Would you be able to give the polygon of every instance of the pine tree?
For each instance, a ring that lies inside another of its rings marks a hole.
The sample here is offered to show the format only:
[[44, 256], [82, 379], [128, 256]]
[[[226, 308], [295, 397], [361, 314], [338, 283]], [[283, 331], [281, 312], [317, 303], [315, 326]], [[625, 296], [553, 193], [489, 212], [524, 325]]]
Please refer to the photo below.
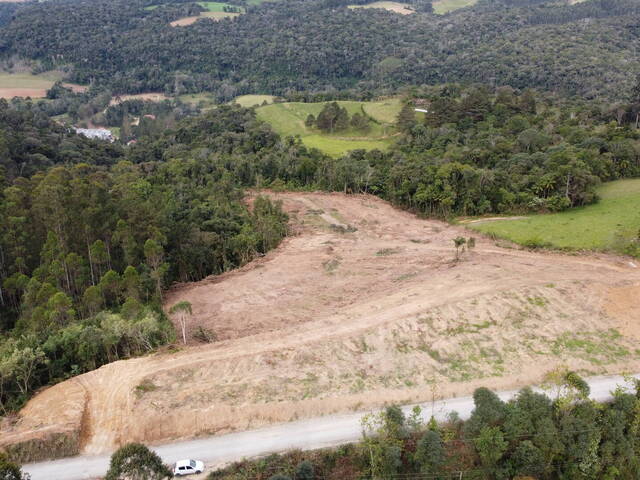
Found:
[[416, 122], [415, 117], [415, 111], [413, 106], [409, 103], [405, 103], [398, 115], [397, 119], [397, 123], [398, 129], [402, 132], [406, 134], [410, 133]]

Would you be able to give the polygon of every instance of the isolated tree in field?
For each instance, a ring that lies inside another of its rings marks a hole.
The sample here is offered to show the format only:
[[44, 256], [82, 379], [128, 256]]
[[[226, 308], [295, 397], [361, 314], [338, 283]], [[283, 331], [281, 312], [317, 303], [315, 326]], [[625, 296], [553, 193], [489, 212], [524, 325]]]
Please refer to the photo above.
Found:
[[31, 476], [22, 473], [20, 465], [11, 461], [8, 456], [4, 453], [0, 452], [0, 480], [28, 480]]
[[335, 131], [347, 129], [349, 122], [349, 118], [348, 113], [345, 108], [343, 108], [336, 102], [331, 102], [326, 104], [318, 115], [316, 121], [316, 125], [321, 131], [331, 133]]
[[155, 453], [151, 451], [144, 445], [137, 443], [130, 443], [118, 449], [112, 456], [109, 469], [104, 480], [164, 480], [172, 477], [172, 474], [168, 467], [163, 464], [161, 458]]
[[415, 110], [412, 104], [408, 103], [405, 103], [398, 115], [397, 119], [397, 123], [398, 129], [402, 132], [406, 134], [410, 133], [416, 122], [415, 117]]
[[368, 132], [370, 129], [369, 121], [366, 115], [356, 112], [352, 117], [350, 123], [351, 127], [357, 130], [364, 132]]
[[455, 256], [455, 261], [458, 261], [460, 257], [460, 254], [464, 252], [464, 247], [467, 242], [467, 240], [463, 237], [459, 236], [453, 239], [453, 240], [456, 251]]
[[190, 302], [186, 301], [181, 301], [174, 305], [170, 308], [169, 313], [176, 316], [180, 324], [184, 344], [187, 344], [186, 338], [187, 320], [192, 314], [192, 306]]
[[309, 114], [306, 119], [305, 122], [305, 126], [309, 128], [313, 127], [314, 126], [316, 121], [315, 117], [311, 114]]
[[467, 240], [466, 245], [467, 243], [467, 249], [470, 251], [474, 249], [476, 245], [476, 241], [475, 237], [469, 237]]

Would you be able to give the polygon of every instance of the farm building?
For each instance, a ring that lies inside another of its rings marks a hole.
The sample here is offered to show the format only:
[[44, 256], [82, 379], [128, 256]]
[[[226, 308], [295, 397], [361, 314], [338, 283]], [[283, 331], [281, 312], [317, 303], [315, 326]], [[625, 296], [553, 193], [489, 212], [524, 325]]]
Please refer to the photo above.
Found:
[[84, 135], [86, 137], [90, 139], [94, 139], [112, 142], [116, 141], [113, 134], [110, 130], [102, 128], [96, 128], [92, 129], [84, 128], [74, 128], [75, 132], [80, 135]]

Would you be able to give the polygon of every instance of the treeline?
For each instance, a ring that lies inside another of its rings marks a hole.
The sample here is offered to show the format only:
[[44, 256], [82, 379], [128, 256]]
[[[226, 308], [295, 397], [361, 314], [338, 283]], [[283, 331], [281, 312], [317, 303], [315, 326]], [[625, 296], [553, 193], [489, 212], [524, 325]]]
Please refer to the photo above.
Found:
[[435, 84], [456, 81], [538, 88], [583, 96], [619, 99], [631, 86], [640, 56], [640, 6], [635, 0], [593, 0], [570, 6], [559, 2], [490, 1], [443, 16], [422, 12], [429, 9], [430, 2], [415, 2], [417, 13], [403, 16], [379, 9], [348, 9], [353, 0], [316, 1], [286, 0], [249, 7], [245, 15], [221, 21], [202, 21], [185, 28], [172, 28], [168, 22], [202, 8], [195, 4], [178, 2], [148, 10], [149, 1], [99, 0], [63, 0], [55, 2], [32, 3], [19, 9], [11, 23], [0, 29], [0, 54], [7, 59], [13, 56], [37, 59], [44, 70], [71, 65], [70, 78], [79, 83], [99, 82], [118, 93], [156, 91], [172, 94], [205, 91], [213, 92], [219, 101], [228, 101], [240, 94], [261, 92], [279, 95], [354, 89], [362, 96], [394, 90], [403, 85]]
[[[82, 164], [63, 154], [65, 138], [83, 145], [90, 142], [61, 131], [54, 125], [43, 121], [38, 132], [39, 148], [49, 153], [48, 161], [30, 165], [31, 170], [12, 168], [24, 176], [1, 175], [3, 189], [0, 196], [0, 414], [16, 408], [39, 386], [96, 368], [107, 362], [148, 351], [172, 339], [174, 330], [159, 308], [163, 289], [175, 281], [192, 281], [236, 267], [276, 246], [286, 233], [287, 217], [278, 205], [258, 196], [249, 210], [243, 201], [243, 192], [222, 161], [256, 151], [255, 120], [249, 113], [230, 107], [206, 118], [207, 128], [193, 133], [187, 123], [177, 133], [186, 143], [209, 132], [217, 138], [227, 137], [230, 141], [208, 143], [208, 149], [183, 155], [173, 133], [163, 137], [167, 143], [175, 142], [172, 158], [133, 165], [118, 148], [108, 163], [99, 156], [84, 156]], [[32, 131], [39, 118], [8, 109], [0, 120], [0, 129], [18, 136]], [[9, 151], [9, 166], [21, 166], [23, 151]], [[15, 133], [14, 114], [23, 122]], [[99, 153], [100, 144], [90, 141]]]
[[[246, 118], [254, 118], [250, 111], [238, 110], [223, 128], [210, 115], [183, 121], [174, 135], [147, 138], [129, 150], [128, 156], [135, 163], [154, 162], [175, 158], [187, 158], [209, 150], [230, 152], [230, 157], [210, 159], [226, 169], [242, 185], [296, 189], [311, 188], [335, 191], [372, 193], [405, 208], [435, 216], [469, 215], [560, 210], [596, 201], [595, 189], [601, 181], [640, 175], [640, 135], [635, 125], [640, 103], [601, 108], [594, 104], [566, 100], [554, 95], [545, 96], [528, 90], [520, 92], [506, 87], [491, 91], [485, 88], [448, 85], [414, 90], [399, 118], [398, 129], [405, 133], [388, 152], [357, 150], [337, 159], [304, 147], [298, 139], [280, 139], [266, 125], [254, 122], [250, 129], [238, 134]], [[341, 117], [344, 124], [345, 113], [328, 103], [325, 114], [332, 113], [334, 121]], [[414, 103], [430, 111], [424, 118], [415, 117]]]
[[334, 101], [325, 105], [316, 118], [310, 113], [305, 120], [306, 127], [316, 127], [321, 131], [325, 133], [331, 133], [344, 131], [350, 128], [365, 133], [370, 130], [370, 124], [371, 118], [361, 108], [361, 112], [356, 112], [350, 117], [345, 107], [341, 107], [338, 103]]
[[283, 455], [272, 455], [260, 460], [246, 460], [209, 474], [208, 480], [227, 480], [241, 478], [260, 480], [339, 480], [409, 478], [485, 480], [531, 479], [546, 480], [577, 480], [600, 479], [634, 480], [640, 477], [640, 438], [638, 434], [640, 403], [638, 388], [630, 392], [619, 389], [614, 392], [612, 402], [600, 403], [589, 400], [589, 385], [574, 372], [556, 372], [549, 395], [524, 388], [511, 400], [504, 402], [496, 394], [485, 388], [476, 389], [473, 396], [475, 407], [468, 421], [463, 421], [453, 412], [446, 423], [439, 424], [432, 418], [425, 425], [420, 407], [407, 416], [399, 407], [389, 407], [379, 414], [366, 416], [363, 420], [363, 437], [358, 444], [312, 452], [294, 452]]

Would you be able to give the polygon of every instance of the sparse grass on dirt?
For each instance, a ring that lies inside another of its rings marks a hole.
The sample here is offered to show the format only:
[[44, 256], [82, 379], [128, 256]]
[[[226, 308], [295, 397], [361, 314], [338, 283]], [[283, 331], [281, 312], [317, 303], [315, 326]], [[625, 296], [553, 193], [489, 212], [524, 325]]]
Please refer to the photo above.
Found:
[[125, 94], [114, 96], [110, 102], [110, 105], [116, 105], [129, 100], [137, 100], [157, 102], [161, 102], [168, 99], [163, 93], [157, 92], [148, 92], [150, 93], [130, 94]]
[[469, 224], [471, 228], [528, 246], [546, 246], [567, 249], [587, 249], [602, 250], [617, 249], [618, 239], [639, 234], [640, 226], [640, 179], [630, 179], [606, 183], [599, 190], [600, 201], [596, 204], [555, 214], [535, 215], [515, 220], [498, 220]]
[[411, 14], [416, 12], [407, 4], [390, 1], [378, 1], [369, 4], [363, 5], [351, 5], [347, 7], [352, 9], [369, 8], [375, 8], [384, 9], [392, 12], [401, 14], [406, 15]]
[[476, 4], [478, 0], [438, 0], [433, 2], [434, 13], [439, 14], [443, 14], [460, 9], [461, 8], [468, 7]]
[[348, 111], [349, 115], [365, 112], [371, 119], [369, 132], [363, 132], [351, 129], [331, 134], [320, 133], [317, 129], [305, 127], [305, 120], [309, 114], [317, 116], [326, 103], [302, 103], [298, 102], [280, 103], [260, 107], [256, 110], [258, 118], [270, 124], [276, 132], [284, 136], [300, 136], [305, 145], [313, 148], [317, 148], [333, 156], [339, 156], [351, 150], [360, 149], [370, 150], [375, 149], [385, 150], [392, 142], [395, 131], [393, 124], [401, 107], [399, 99], [394, 98], [375, 102], [342, 101], [338, 103]]

